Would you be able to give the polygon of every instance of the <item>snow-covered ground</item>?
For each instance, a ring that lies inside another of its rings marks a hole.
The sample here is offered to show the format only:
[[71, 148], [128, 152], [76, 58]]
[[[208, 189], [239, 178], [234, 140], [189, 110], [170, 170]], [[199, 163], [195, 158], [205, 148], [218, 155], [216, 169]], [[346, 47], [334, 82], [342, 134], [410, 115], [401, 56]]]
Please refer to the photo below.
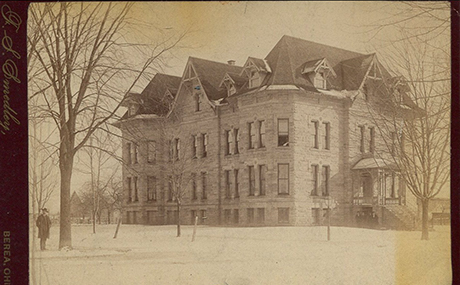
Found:
[[198, 227], [195, 241], [191, 242], [192, 226], [182, 226], [182, 237], [176, 238], [175, 226], [121, 225], [117, 238], [113, 239], [115, 225], [98, 225], [96, 234], [92, 234], [91, 225], [79, 225], [72, 228], [72, 241], [74, 249], [70, 251], [58, 250], [58, 226], [52, 228], [47, 251], [35, 251], [36, 284], [198, 284], [202, 285], [310, 284], [451, 284], [450, 253], [450, 232], [448, 227], [439, 226], [430, 232], [430, 241], [420, 241], [420, 232], [401, 232], [331, 227], [331, 241], [326, 241], [326, 227], [291, 227], [235, 228]]

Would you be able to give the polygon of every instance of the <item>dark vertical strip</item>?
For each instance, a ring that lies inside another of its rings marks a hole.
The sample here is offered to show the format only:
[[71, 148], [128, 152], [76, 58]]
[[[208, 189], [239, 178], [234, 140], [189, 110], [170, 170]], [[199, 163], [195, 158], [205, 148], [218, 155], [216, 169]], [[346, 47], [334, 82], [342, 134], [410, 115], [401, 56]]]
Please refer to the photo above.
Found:
[[28, 239], [28, 154], [27, 149], [28, 143], [27, 90], [27, 48], [26, 41], [27, 11], [28, 3], [20, 2], [1, 2], [0, 6], [1, 10], [0, 25], [1, 32], [0, 59], [0, 79], [1, 83], [0, 108], [0, 170], [1, 174], [0, 183], [0, 225], [2, 260], [0, 264], [0, 284], [28, 284], [28, 248], [29, 244]]
[[451, 55], [452, 61], [451, 72], [452, 100], [451, 104], [452, 108], [451, 112], [452, 116], [451, 141], [451, 149], [452, 153], [451, 164], [451, 220], [452, 256], [453, 284], [460, 284], [460, 229], [460, 157], [459, 153], [460, 147], [460, 100], [459, 96], [460, 84], [460, 57], [459, 53], [460, 49], [460, 3], [453, 1], [451, 3], [452, 10], [451, 8], [451, 33], [452, 37], [451, 46]]
[[222, 137], [221, 130], [221, 111], [219, 106], [216, 106], [217, 118], [217, 140], [218, 138], [217, 145], [217, 150], [218, 170], [218, 223], [220, 226], [221, 222], [221, 214], [222, 201], [221, 187], [222, 189], [221, 180], [221, 170], [222, 166], [221, 157], [221, 147], [222, 149], [221, 142], [221, 135]]

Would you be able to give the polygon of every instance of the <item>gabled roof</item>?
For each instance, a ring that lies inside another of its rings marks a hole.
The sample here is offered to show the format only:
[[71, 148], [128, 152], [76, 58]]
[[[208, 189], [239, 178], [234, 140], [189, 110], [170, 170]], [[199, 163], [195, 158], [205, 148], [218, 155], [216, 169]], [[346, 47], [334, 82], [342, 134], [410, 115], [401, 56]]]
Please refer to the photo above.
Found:
[[[259, 70], [257, 71], [271, 72], [271, 68], [269, 67], [267, 62], [263, 59], [252, 57], [248, 57], [245, 64], [244, 63], [243, 69], [246, 69], [251, 63]], [[242, 73], [241, 75], [243, 75]]]
[[326, 58], [336, 73], [339, 68], [339, 63], [343, 61], [362, 56], [363, 54], [325, 45], [309, 41], [288, 36], [283, 36], [280, 40], [265, 58], [272, 70], [272, 72], [267, 81], [267, 84], [274, 85], [294, 85], [308, 89], [315, 89], [310, 81], [305, 76], [301, 74], [302, 68], [306, 62], [319, 59]]
[[234, 73], [226, 73], [224, 77], [219, 85], [219, 87], [224, 88], [224, 81], [229, 80], [237, 87], [241, 87], [247, 80], [247, 78], [238, 74]]
[[367, 54], [369, 55], [364, 55], [342, 61], [337, 68], [340, 74], [341, 82], [342, 89], [351, 90], [357, 90], [360, 86], [363, 81], [366, 74], [368, 70], [374, 59], [375, 54]]
[[227, 93], [220, 88], [220, 84], [226, 73], [236, 74], [240, 74], [242, 70], [242, 66], [231, 65], [226, 63], [222, 63], [198, 58], [190, 57], [189, 60], [193, 65], [199, 79], [203, 86], [202, 86], [210, 100], [217, 100], [225, 97]]
[[[136, 114], [150, 114], [165, 115], [169, 110], [169, 105], [173, 98], [168, 98], [167, 94], [176, 95], [181, 79], [181, 77], [174, 76], [165, 74], [157, 73], [141, 93], [129, 93], [125, 101], [129, 104], [131, 102], [135, 102], [139, 104], [139, 108]], [[128, 117], [128, 112], [121, 118], [124, 119]]]

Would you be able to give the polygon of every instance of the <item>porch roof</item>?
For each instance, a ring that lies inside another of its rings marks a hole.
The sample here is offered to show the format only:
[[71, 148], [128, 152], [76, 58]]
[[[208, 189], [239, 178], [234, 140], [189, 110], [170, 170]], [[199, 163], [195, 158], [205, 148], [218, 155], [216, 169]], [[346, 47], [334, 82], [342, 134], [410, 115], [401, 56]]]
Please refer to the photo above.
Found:
[[353, 170], [368, 169], [375, 169], [373, 168], [382, 169], [391, 169], [395, 167], [394, 164], [391, 163], [383, 159], [373, 158], [364, 158], [357, 162], [353, 168], [352, 167]]

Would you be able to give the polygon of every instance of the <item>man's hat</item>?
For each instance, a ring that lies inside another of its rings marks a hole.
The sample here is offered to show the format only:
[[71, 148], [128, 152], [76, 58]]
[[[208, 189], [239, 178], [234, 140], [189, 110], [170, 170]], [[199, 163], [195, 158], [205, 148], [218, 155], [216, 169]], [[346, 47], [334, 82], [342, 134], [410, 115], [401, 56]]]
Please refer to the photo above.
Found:
[[43, 208], [42, 211], [47, 212], [48, 212], [48, 209], [47, 208]]

